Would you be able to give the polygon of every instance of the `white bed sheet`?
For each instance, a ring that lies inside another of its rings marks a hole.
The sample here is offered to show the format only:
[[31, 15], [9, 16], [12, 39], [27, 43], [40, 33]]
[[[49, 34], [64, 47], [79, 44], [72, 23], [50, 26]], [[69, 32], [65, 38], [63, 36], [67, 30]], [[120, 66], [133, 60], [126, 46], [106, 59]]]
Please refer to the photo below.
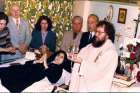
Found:
[[[36, 82], [27, 88], [22, 91], [25, 92], [51, 92], [54, 86], [58, 86], [64, 83], [67, 84], [69, 83], [70, 77], [70, 73], [64, 70], [63, 71], [61, 78], [59, 79], [57, 83], [53, 84], [51, 84], [47, 78], [47, 77], [37, 82]], [[28, 59], [22, 58], [23, 59], [19, 59], [13, 62], [7, 63], [0, 65], [0, 67], [6, 67], [10, 66], [11, 63], [16, 63], [25, 64], [26, 61], [28, 61]], [[0, 83], [0, 92], [10, 92], [1, 84], [1, 80]], [[59, 88], [56, 90], [65, 90], [63, 89]]]
[[24, 92], [51, 92], [54, 86], [51, 84], [47, 78], [45, 78], [33, 84], [27, 88], [22, 91]]
[[3, 86], [2, 85], [0, 80], [0, 92], [9, 92], [9, 90]]

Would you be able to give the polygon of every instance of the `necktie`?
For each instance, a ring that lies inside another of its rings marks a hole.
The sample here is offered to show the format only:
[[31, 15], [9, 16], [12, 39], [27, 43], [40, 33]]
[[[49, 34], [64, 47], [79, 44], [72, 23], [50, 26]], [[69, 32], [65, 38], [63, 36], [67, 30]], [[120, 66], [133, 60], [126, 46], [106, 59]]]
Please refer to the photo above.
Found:
[[90, 33], [89, 36], [89, 41], [91, 41], [92, 37], [92, 33]]
[[75, 39], [77, 35], [77, 33], [73, 33], [73, 39]]
[[16, 24], [18, 30], [19, 28], [19, 21], [20, 20], [16, 19]]

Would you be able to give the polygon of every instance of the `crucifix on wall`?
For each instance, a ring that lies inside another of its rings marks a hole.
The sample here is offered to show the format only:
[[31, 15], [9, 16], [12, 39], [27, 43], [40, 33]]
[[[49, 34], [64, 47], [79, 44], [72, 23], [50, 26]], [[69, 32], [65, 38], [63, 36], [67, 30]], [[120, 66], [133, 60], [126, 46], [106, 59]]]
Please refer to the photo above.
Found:
[[134, 38], [136, 38], [138, 29], [139, 24], [140, 20], [140, 14], [138, 14], [138, 19], [134, 19], [134, 20], [136, 23], [135, 31]]

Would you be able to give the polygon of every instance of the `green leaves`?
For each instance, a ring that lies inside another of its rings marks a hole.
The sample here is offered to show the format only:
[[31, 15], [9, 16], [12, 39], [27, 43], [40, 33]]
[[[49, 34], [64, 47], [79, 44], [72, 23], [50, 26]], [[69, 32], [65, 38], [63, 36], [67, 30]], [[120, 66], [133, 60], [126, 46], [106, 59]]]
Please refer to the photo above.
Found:
[[[29, 22], [31, 26], [31, 32], [33, 28], [32, 24], [33, 26], [36, 22], [39, 16], [42, 16], [40, 15], [44, 14], [51, 18], [51, 19], [53, 23], [53, 31], [56, 32], [57, 36], [57, 48], [58, 50], [61, 43], [61, 39], [63, 35], [64, 30], [65, 31], [70, 31], [71, 29], [71, 24], [72, 12], [72, 8], [73, 0], [6, 0], [5, 5], [6, 5], [5, 10], [7, 13], [8, 15], [9, 8], [12, 3], [16, 2], [20, 4], [21, 12], [21, 16]], [[35, 21], [34, 23], [30, 22], [30, 21], [33, 17]]]

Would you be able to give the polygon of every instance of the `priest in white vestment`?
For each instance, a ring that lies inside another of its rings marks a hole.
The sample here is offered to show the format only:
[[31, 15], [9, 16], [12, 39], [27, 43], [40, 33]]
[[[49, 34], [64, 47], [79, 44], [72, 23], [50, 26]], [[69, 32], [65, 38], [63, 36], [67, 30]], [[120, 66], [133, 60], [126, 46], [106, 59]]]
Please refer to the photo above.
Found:
[[69, 89], [72, 92], [95, 92], [100, 91], [104, 92], [109, 92], [111, 89], [112, 82], [115, 71], [117, 66], [118, 60], [118, 56], [117, 52], [113, 43], [114, 41], [115, 34], [115, 30], [112, 24], [108, 22], [104, 21], [100, 21], [97, 26], [97, 30], [95, 34], [96, 38], [93, 42], [81, 50], [77, 56], [72, 58], [71, 60], [75, 61], [71, 77], [71, 81]]

